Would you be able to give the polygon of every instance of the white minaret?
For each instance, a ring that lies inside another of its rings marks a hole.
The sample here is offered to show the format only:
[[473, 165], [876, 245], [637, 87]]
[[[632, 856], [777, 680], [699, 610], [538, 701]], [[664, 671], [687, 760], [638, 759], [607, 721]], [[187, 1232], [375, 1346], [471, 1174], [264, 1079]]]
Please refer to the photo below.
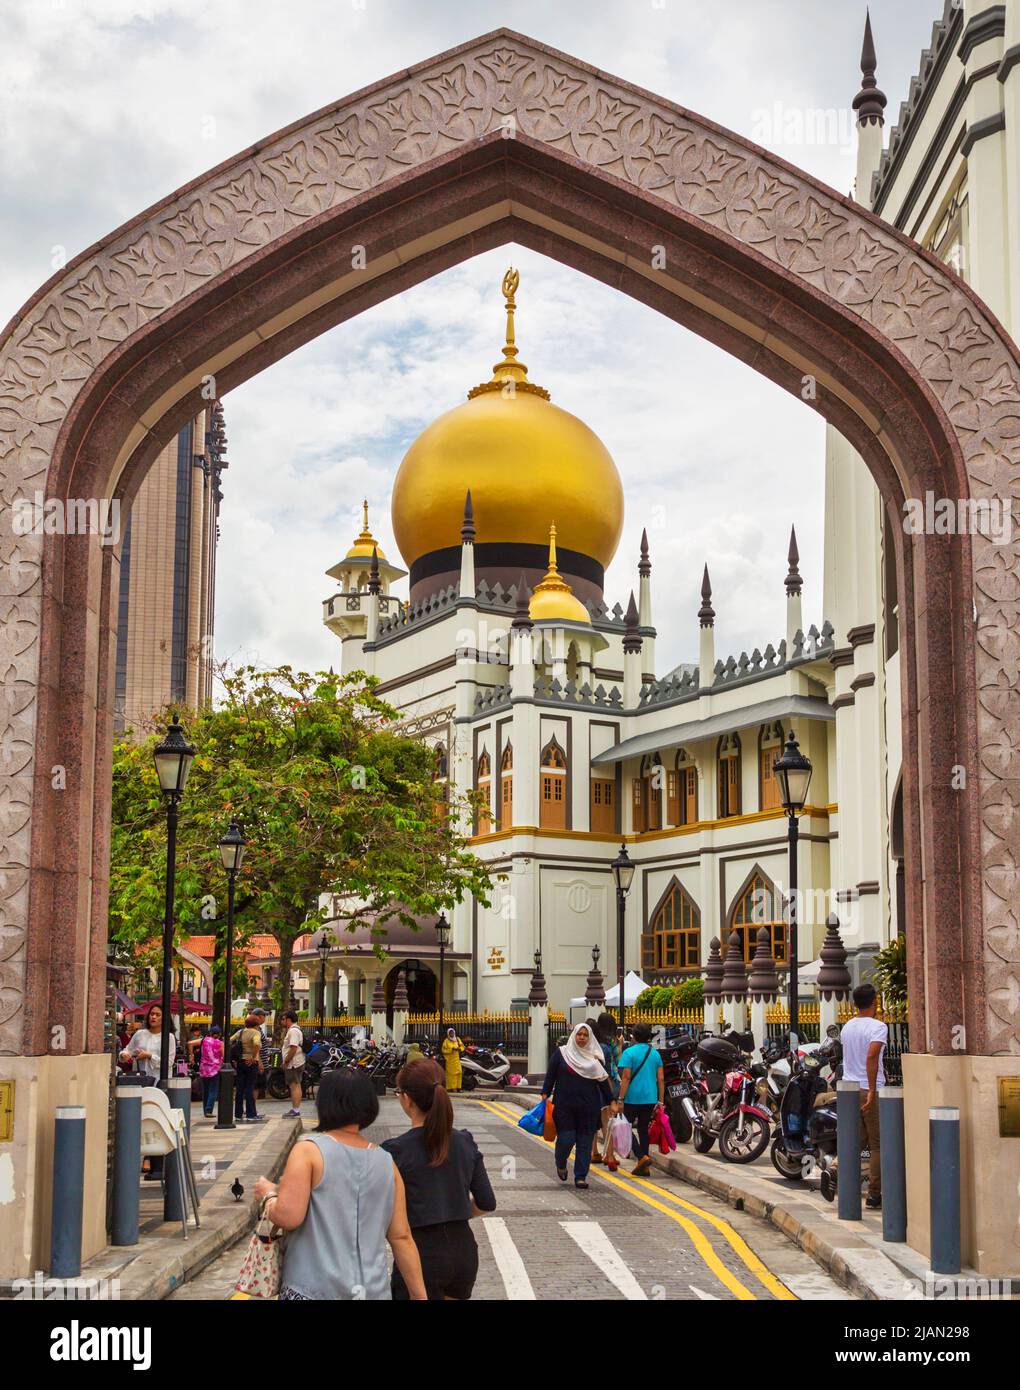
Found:
[[879, 164], [883, 149], [884, 110], [888, 98], [878, 89], [875, 75], [877, 62], [870, 21], [870, 13], [866, 11], [866, 22], [860, 62], [863, 86], [851, 104], [857, 113], [858, 140], [854, 199], [866, 207], [871, 207], [871, 179]]
[[791, 534], [788, 555], [788, 571], [785, 581], [785, 587], [787, 599], [786, 610], [786, 626], [787, 660], [791, 659], [793, 655], [795, 637], [798, 631], [803, 631], [801, 592], [803, 582], [799, 570], [799, 553], [796, 540], [795, 528], [791, 526]]
[[707, 691], [711, 686], [714, 679], [715, 656], [714, 635], [714, 626], [715, 612], [711, 604], [711, 587], [707, 563], [704, 569], [701, 591], [702, 603], [698, 613], [700, 630], [699, 641], [699, 683], [701, 691]]
[[476, 600], [474, 553], [475, 529], [473, 518], [473, 506], [470, 489], [466, 494], [463, 520], [461, 532], [461, 563], [459, 597], [460, 602]]
[[527, 583], [522, 571], [517, 585], [516, 610], [511, 627], [510, 656], [511, 700], [533, 700], [535, 675], [533, 643], [533, 624], [529, 611], [529, 597]]

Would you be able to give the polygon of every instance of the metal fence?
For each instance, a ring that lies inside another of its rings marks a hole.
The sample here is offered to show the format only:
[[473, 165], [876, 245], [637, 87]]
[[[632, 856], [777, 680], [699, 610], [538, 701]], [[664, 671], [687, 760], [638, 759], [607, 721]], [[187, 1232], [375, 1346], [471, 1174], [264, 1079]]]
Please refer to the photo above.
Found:
[[529, 1015], [523, 1012], [502, 1013], [454, 1013], [446, 1014], [441, 1025], [438, 1014], [408, 1014], [404, 1036], [406, 1041], [425, 1040], [440, 1044], [446, 1028], [453, 1027], [463, 1042], [505, 1048], [507, 1054], [516, 1057], [528, 1057]]

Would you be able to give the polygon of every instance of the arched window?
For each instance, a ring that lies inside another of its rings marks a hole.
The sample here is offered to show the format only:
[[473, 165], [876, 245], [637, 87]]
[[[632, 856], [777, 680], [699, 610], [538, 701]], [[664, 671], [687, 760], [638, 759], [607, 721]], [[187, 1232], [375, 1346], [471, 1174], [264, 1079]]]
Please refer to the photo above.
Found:
[[512, 745], [508, 742], [504, 748], [500, 761], [500, 785], [499, 825], [500, 829], [509, 829], [513, 823], [513, 754]]
[[477, 816], [476, 834], [482, 835], [489, 834], [492, 828], [491, 801], [491, 761], [488, 753], [484, 748], [478, 759], [476, 771], [476, 787], [481, 799], [478, 807]]
[[764, 925], [770, 928], [772, 956], [778, 964], [787, 961], [787, 927], [782, 915], [782, 902], [772, 880], [756, 865], [738, 893], [731, 909], [727, 937], [735, 929], [741, 934], [744, 960], [749, 963], [756, 949], [758, 930]]
[[736, 732], [720, 737], [717, 751], [718, 769], [718, 819], [741, 815], [741, 746], [739, 736]]
[[759, 809], [763, 811], [782, 808], [780, 784], [774, 773], [774, 761], [781, 754], [784, 740], [783, 728], [780, 722], [763, 724], [759, 732]]
[[566, 755], [554, 736], [542, 751], [540, 777], [540, 828], [566, 829], [567, 778], [567, 764]]
[[667, 796], [667, 824], [674, 826], [694, 824], [698, 818], [698, 782], [696, 766], [685, 750], [681, 748], [676, 755], [676, 769], [668, 771], [666, 780]]
[[645, 975], [666, 973], [673, 974], [700, 969], [700, 910], [678, 880], [674, 877], [651, 914], [647, 930], [642, 934], [641, 947], [642, 971]]

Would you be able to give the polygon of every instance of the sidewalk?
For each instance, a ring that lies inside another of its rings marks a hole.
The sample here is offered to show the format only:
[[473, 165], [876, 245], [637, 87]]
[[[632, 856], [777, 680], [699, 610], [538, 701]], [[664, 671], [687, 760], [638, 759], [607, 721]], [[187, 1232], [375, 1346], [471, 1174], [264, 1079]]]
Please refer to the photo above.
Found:
[[[882, 1213], [863, 1209], [860, 1222], [839, 1221], [835, 1206], [821, 1198], [815, 1179], [795, 1184], [780, 1177], [766, 1154], [751, 1165], [731, 1165], [714, 1152], [701, 1156], [687, 1143], [666, 1157], [652, 1152], [653, 1166], [723, 1200], [730, 1205], [770, 1223], [784, 1233], [844, 1287], [862, 1298], [872, 1300], [924, 1300], [947, 1296], [948, 1276], [933, 1276], [926, 1257], [904, 1243], [890, 1243], [882, 1240]], [[967, 1283], [981, 1279], [973, 1270], [964, 1270], [956, 1280]], [[533, 1096], [520, 1096], [517, 1103], [527, 1110], [534, 1104]], [[505, 1098], [514, 1100], [513, 1091], [503, 1093]]]
[[[287, 1155], [302, 1128], [302, 1121], [283, 1118], [289, 1103], [266, 1100], [259, 1107], [269, 1117], [263, 1124], [242, 1124], [231, 1130], [219, 1130], [203, 1117], [200, 1103], [193, 1102], [191, 1120], [191, 1152], [200, 1198], [200, 1229], [189, 1222], [187, 1240], [183, 1240], [180, 1222], [164, 1224], [161, 1185], [157, 1182], [141, 1182], [140, 1237], [138, 1244], [131, 1247], [108, 1247], [82, 1267], [82, 1280], [118, 1280], [120, 1300], [160, 1300], [195, 1275], [248, 1230], [255, 1215], [254, 1185], [260, 1174], [275, 1179], [282, 1171]], [[239, 1201], [229, 1189], [238, 1179], [245, 1190]], [[305, 1103], [306, 1119], [314, 1123], [314, 1108]], [[243, 1250], [239, 1245], [237, 1255], [239, 1266]]]

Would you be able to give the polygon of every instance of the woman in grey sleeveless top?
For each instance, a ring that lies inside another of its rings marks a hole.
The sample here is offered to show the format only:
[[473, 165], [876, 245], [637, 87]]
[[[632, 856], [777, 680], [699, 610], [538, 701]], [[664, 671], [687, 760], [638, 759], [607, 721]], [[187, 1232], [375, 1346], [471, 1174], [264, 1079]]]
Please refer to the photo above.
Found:
[[392, 1297], [385, 1244], [392, 1248], [394, 1261], [416, 1301], [427, 1300], [420, 1260], [408, 1223], [403, 1182], [389, 1154], [366, 1141], [360, 1133], [378, 1117], [378, 1099], [370, 1079], [355, 1073], [340, 1071], [323, 1074], [317, 1091], [318, 1129], [300, 1138], [291, 1152], [278, 1188], [261, 1177], [255, 1187], [257, 1197], [269, 1196], [267, 1217], [289, 1234], [285, 1240], [281, 1300], [387, 1300]]

